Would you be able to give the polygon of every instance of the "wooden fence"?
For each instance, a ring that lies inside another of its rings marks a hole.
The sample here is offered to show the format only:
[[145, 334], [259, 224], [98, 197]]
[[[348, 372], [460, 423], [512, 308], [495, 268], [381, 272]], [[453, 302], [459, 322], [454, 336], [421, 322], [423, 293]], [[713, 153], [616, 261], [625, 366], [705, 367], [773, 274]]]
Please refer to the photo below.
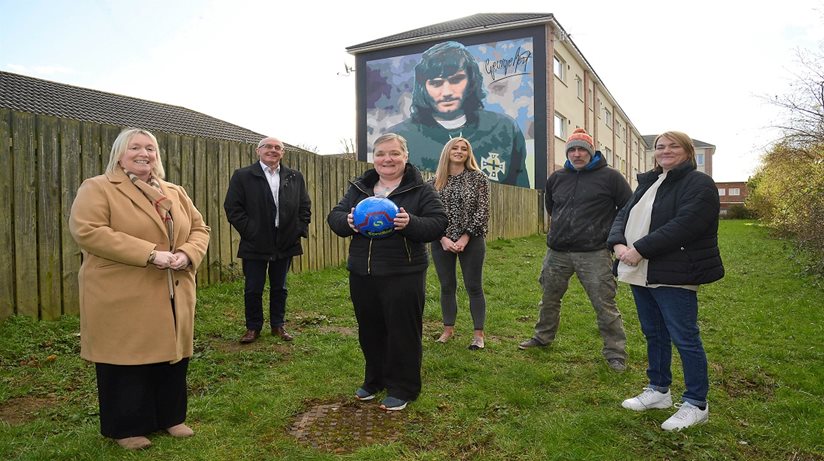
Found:
[[[81, 260], [80, 251], [69, 233], [67, 223], [72, 203], [82, 179], [103, 173], [111, 147], [121, 127], [0, 109], [0, 287], [0, 320], [14, 314], [49, 319], [79, 312], [77, 276]], [[235, 257], [239, 236], [228, 223], [222, 204], [232, 171], [257, 160], [256, 145], [156, 132], [168, 180], [185, 188], [211, 228], [211, 239], [207, 255], [198, 273], [198, 283], [206, 285], [235, 278], [239, 275], [239, 261]], [[368, 163], [320, 155], [290, 148], [283, 159], [285, 164], [302, 172], [306, 179], [312, 203], [312, 220], [308, 239], [304, 239], [304, 255], [293, 260], [293, 272], [316, 270], [339, 265], [346, 260], [349, 240], [336, 237], [324, 221], [328, 212], [337, 203], [351, 180], [370, 167]], [[542, 199], [538, 191], [492, 183], [489, 239], [521, 237], [539, 232], [543, 225]]]

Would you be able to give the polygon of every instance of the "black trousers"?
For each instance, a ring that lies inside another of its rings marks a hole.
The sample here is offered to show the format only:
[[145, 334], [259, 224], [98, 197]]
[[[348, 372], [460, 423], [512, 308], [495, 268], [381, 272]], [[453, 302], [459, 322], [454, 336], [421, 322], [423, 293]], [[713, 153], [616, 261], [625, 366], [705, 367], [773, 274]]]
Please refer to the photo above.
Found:
[[242, 259], [242, 265], [245, 279], [244, 296], [246, 328], [252, 330], [260, 331], [264, 323], [262, 299], [268, 268], [269, 288], [269, 314], [270, 326], [273, 328], [284, 325], [285, 319], [286, 302], [288, 294], [286, 283], [287, 276], [292, 262], [292, 256], [287, 258], [272, 260], [264, 260]]
[[422, 320], [425, 297], [426, 272], [388, 276], [360, 276], [350, 272], [350, 294], [358, 324], [359, 341], [365, 360], [365, 377], [362, 387], [373, 393], [387, 388], [388, 395], [405, 400], [416, 400], [421, 390], [422, 334]]
[[177, 425], [185, 421], [187, 409], [187, 389], [186, 378], [189, 360], [185, 358], [176, 364], [162, 363], [139, 365], [116, 365], [99, 363], [95, 363], [100, 413], [100, 428], [103, 436], [117, 439], [136, 436], [142, 436]]

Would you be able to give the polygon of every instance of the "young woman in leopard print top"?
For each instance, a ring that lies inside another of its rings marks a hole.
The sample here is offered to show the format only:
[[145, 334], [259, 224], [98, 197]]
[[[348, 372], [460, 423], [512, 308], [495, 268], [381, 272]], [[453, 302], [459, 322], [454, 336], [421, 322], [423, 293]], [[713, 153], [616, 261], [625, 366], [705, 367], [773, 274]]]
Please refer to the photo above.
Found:
[[489, 182], [478, 167], [469, 141], [461, 136], [450, 140], [443, 148], [435, 177], [431, 181], [439, 193], [447, 211], [449, 223], [441, 240], [431, 243], [431, 250], [441, 287], [440, 296], [444, 329], [437, 341], [445, 344], [453, 335], [457, 312], [456, 287], [456, 260], [460, 262], [465, 287], [469, 298], [470, 310], [474, 326], [474, 334], [469, 350], [484, 349], [484, 329], [486, 305], [483, 289], [482, 277], [485, 254], [485, 238], [488, 229], [489, 211]]

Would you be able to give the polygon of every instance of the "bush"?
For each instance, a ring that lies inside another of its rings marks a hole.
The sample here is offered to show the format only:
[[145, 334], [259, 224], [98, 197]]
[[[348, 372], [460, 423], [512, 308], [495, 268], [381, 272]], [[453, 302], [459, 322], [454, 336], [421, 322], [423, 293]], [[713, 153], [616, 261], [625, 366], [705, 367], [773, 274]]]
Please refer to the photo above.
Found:
[[782, 143], [774, 147], [764, 156], [762, 164], [755, 176], [748, 183], [749, 194], [746, 204], [764, 224], [772, 228], [781, 235], [790, 236], [798, 243], [802, 250], [810, 255], [808, 267], [810, 271], [819, 275], [824, 275], [824, 144], [816, 144], [805, 148], [795, 147]]
[[722, 217], [728, 219], [750, 219], [754, 218], [754, 214], [744, 205], [736, 204], [731, 206], [727, 209], [727, 213]]

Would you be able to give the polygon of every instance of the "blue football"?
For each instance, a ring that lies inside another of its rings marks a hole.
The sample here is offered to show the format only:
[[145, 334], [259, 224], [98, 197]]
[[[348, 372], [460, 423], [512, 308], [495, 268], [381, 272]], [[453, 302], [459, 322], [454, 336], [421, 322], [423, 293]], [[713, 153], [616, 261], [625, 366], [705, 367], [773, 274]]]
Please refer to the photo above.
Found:
[[370, 238], [383, 238], [391, 235], [394, 231], [394, 225], [393, 221], [399, 210], [395, 203], [386, 198], [380, 197], [368, 197], [357, 204], [353, 213], [353, 219], [355, 228], [363, 235]]

